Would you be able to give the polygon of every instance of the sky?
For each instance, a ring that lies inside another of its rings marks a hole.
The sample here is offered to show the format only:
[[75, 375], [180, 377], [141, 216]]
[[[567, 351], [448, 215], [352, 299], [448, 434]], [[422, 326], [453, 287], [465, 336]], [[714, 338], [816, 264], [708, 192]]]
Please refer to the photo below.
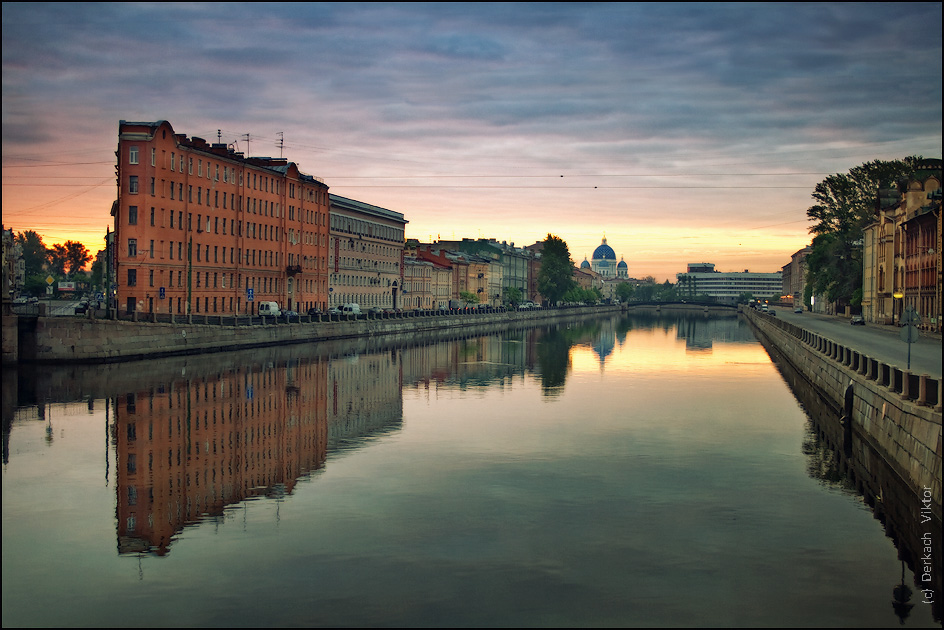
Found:
[[330, 192], [405, 214], [408, 239], [491, 238], [524, 246], [554, 234], [567, 241], [575, 264], [590, 256], [604, 236], [633, 276], [673, 280], [689, 263], [710, 262], [720, 271], [777, 271], [810, 240], [807, 212], [815, 183], [868, 161], [916, 155], [942, 157], [942, 3], [700, 4], [495, 4], [305, 3], [167, 4], [2, 3], [2, 219], [5, 229], [38, 231], [47, 245], [78, 239], [94, 254], [102, 248], [114, 195], [118, 121], [169, 121], [177, 133], [233, 144], [248, 155], [286, 157], [305, 173], [323, 178]]

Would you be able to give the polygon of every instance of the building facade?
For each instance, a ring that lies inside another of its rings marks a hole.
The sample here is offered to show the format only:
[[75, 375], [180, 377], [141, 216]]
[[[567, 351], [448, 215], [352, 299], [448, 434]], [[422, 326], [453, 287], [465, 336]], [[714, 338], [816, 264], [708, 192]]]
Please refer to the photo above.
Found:
[[746, 271], [742, 272], [719, 272], [714, 270], [714, 264], [706, 263], [688, 264], [688, 272], [677, 274], [680, 295], [690, 298], [705, 295], [721, 303], [736, 304], [742, 295], [749, 294], [756, 299], [780, 298], [782, 289], [782, 272], [764, 273]]
[[362, 309], [373, 308], [393, 309], [402, 307], [403, 263], [405, 228], [406, 221], [403, 214], [336, 195], [331, 195], [330, 266], [330, 306], [340, 306], [350, 303], [358, 303]]
[[117, 154], [118, 197], [112, 209], [114, 224], [114, 282], [110, 302], [123, 312], [224, 315], [254, 314], [260, 301], [274, 301], [284, 308], [297, 310], [326, 305], [328, 298], [328, 254], [329, 206], [328, 187], [319, 179], [299, 172], [297, 165], [281, 158], [246, 157], [225, 144], [209, 144], [203, 139], [175, 133], [169, 122], [120, 122]]
[[876, 205], [875, 220], [863, 229], [863, 284], [862, 313], [867, 322], [892, 325], [899, 321], [904, 310], [910, 307], [917, 313], [922, 329], [941, 331], [941, 288], [942, 284], [941, 233], [941, 201], [942, 161], [929, 159], [922, 162], [911, 179], [901, 181], [893, 188], [880, 190]]

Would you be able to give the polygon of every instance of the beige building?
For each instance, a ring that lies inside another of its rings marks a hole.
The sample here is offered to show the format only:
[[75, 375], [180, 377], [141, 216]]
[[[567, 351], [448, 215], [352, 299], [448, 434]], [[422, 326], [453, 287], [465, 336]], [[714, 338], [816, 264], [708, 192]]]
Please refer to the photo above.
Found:
[[405, 221], [403, 214], [336, 195], [330, 195], [330, 209], [331, 221], [329, 247], [329, 306], [339, 306], [355, 302], [364, 310], [374, 307], [387, 309], [402, 308], [403, 253]]
[[433, 277], [434, 266], [431, 262], [418, 259], [414, 256], [405, 256], [403, 267], [403, 292], [402, 307], [406, 310], [428, 310], [434, 308]]
[[941, 160], [925, 160], [912, 179], [900, 181], [897, 188], [880, 190], [874, 222], [863, 229], [863, 288], [862, 311], [866, 321], [883, 324], [896, 324], [907, 307], [914, 308], [920, 319], [920, 326], [925, 329], [941, 331]]

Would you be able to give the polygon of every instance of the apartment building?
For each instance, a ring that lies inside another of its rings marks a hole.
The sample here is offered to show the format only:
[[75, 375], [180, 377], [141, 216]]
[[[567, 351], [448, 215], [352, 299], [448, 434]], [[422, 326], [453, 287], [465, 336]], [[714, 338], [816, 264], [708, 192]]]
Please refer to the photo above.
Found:
[[281, 158], [247, 157], [230, 146], [176, 133], [168, 121], [138, 122], [120, 121], [117, 160], [118, 195], [114, 207], [113, 304], [125, 312], [225, 315], [256, 313], [259, 301], [275, 301], [284, 308], [300, 310], [328, 306], [328, 250], [330, 202], [327, 185], [320, 179], [300, 172], [296, 164]]
[[339, 306], [349, 303], [358, 303], [362, 309], [377, 307], [386, 309], [402, 308], [403, 254], [406, 221], [402, 213], [335, 195], [330, 195], [331, 222], [329, 247], [330, 253], [330, 306]]
[[920, 327], [930, 330], [941, 331], [941, 289], [942, 285], [941, 240], [941, 202], [942, 162], [938, 159], [926, 159], [919, 164], [913, 177], [901, 181], [893, 188], [881, 189], [878, 194], [874, 221], [863, 228], [863, 284], [862, 313], [866, 321], [884, 324], [898, 323], [905, 308], [911, 307], [918, 314]]

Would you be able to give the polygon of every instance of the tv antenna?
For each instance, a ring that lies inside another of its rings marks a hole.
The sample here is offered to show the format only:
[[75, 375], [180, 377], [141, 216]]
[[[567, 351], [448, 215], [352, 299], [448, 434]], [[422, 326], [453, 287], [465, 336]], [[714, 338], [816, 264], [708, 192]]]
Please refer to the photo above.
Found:
[[280, 149], [280, 160], [283, 156], [284, 140], [284, 132], [276, 132], [279, 137], [279, 143], [278, 145]]

